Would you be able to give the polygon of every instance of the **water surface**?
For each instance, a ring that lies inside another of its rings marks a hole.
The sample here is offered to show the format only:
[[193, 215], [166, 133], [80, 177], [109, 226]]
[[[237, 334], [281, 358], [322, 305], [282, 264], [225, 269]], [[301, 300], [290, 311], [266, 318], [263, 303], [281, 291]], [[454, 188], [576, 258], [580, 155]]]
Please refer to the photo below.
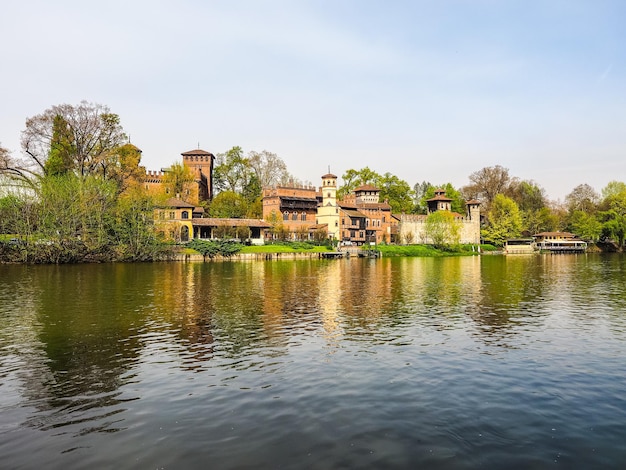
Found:
[[0, 467], [5, 468], [346, 468], [622, 468], [626, 457], [626, 260], [620, 255], [551, 255], [546, 256], [321, 260], [254, 262], [125, 264], [62, 266], [0, 266]]

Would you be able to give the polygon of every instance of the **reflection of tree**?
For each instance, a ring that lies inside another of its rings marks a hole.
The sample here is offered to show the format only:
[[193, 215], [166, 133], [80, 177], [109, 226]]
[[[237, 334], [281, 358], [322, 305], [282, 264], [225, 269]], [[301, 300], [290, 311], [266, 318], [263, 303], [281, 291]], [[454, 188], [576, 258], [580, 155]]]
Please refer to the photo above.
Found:
[[481, 282], [480, 299], [476, 304], [469, 306], [468, 311], [469, 315], [475, 322], [482, 339], [490, 343], [499, 343], [507, 335], [519, 332], [515, 327], [519, 324], [533, 321], [534, 310], [526, 308], [541, 300], [544, 286], [540, 280], [543, 279], [541, 265], [535, 256], [486, 256], [481, 259]]
[[[26, 385], [29, 389], [26, 393], [35, 399], [42, 411], [50, 410], [53, 414], [44, 420], [46, 428], [93, 421], [120, 412], [119, 388], [126, 382], [122, 375], [128, 371], [139, 354], [140, 342], [137, 335], [143, 321], [134, 308], [146, 303], [140, 292], [130, 290], [136, 281], [129, 265], [109, 265], [105, 266], [44, 266], [31, 269], [31, 280], [37, 299], [37, 322], [39, 326], [37, 334], [44, 366], [47, 372], [39, 375], [39, 384], [32, 380]], [[106, 428], [111, 431], [114, 420], [105, 420], [97, 430]], [[43, 425], [37, 417], [31, 424], [38, 426]]]

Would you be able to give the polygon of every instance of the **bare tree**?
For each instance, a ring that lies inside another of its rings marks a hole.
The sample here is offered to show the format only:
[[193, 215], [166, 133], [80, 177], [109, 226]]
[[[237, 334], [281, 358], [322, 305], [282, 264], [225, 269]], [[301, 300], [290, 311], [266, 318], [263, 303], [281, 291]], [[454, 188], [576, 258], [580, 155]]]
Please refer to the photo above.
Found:
[[65, 156], [71, 157], [71, 170], [80, 176], [104, 172], [115, 149], [124, 143], [126, 137], [122, 129], [118, 115], [111, 113], [108, 107], [83, 101], [77, 106], [66, 104], [53, 106], [42, 113], [28, 119], [21, 140], [22, 149], [27, 158], [22, 167], [13, 169], [34, 175], [46, 173], [46, 163], [56, 149], [62, 147]]
[[256, 176], [261, 187], [262, 188], [269, 187], [280, 183], [280, 182], [290, 178], [285, 162], [275, 154], [264, 150], [261, 152], [251, 151], [248, 155], [248, 162]]
[[565, 198], [568, 209], [572, 212], [577, 210], [589, 213], [595, 213], [598, 204], [600, 200], [600, 197], [593, 187], [587, 184], [580, 184], [573, 189]]
[[509, 170], [499, 165], [492, 167], [486, 167], [478, 171], [473, 173], [469, 176], [470, 184], [462, 188], [462, 192], [466, 200], [473, 199], [479, 199], [484, 203], [486, 207], [490, 206], [497, 194], [502, 194], [507, 195], [511, 187], [518, 180], [509, 176]]

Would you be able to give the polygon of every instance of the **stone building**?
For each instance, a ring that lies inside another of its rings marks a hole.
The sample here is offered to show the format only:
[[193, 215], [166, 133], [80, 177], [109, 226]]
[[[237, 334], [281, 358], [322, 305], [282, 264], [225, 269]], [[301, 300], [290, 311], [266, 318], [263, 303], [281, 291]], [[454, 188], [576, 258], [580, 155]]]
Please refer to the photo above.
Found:
[[[196, 149], [182, 153], [182, 163], [186, 166], [191, 169], [194, 176], [194, 181], [184, 189], [182, 194], [171, 194], [183, 200], [197, 205], [202, 201], [212, 200], [213, 196], [213, 183], [212, 178], [215, 156], [211, 153], [200, 149]], [[164, 182], [165, 176], [169, 169], [164, 168], [158, 171], [147, 171], [143, 182], [147, 190], [158, 193], [164, 191]]]
[[318, 195], [315, 187], [295, 184], [290, 186], [279, 186], [263, 189], [263, 219], [269, 222], [274, 232], [271, 236], [292, 239], [308, 239], [312, 237], [311, 231], [316, 224], [316, 218], [318, 206]]
[[428, 214], [402, 214], [398, 216], [399, 220], [399, 228], [398, 243], [404, 244], [423, 243], [433, 243], [426, 232], [426, 220], [429, 214], [441, 210], [450, 211], [454, 216], [460, 227], [460, 238], [459, 243], [464, 244], [480, 244], [480, 202], [476, 200], [471, 200], [466, 202], [466, 214], [464, 215], [455, 212], [451, 212], [451, 199], [447, 197], [443, 189], [437, 189], [433, 198], [427, 200], [428, 210]]

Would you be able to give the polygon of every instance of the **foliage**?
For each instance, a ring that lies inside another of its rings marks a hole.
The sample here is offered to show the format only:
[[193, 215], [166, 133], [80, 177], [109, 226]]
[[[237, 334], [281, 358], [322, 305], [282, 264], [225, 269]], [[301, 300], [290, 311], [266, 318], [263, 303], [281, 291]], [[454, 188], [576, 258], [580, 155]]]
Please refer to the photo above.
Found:
[[241, 147], [235, 146], [225, 153], [216, 155], [216, 165], [213, 172], [213, 182], [217, 192], [228, 191], [236, 193], [241, 193], [249, 181], [252, 176], [253, 172], [248, 161], [245, 157]]
[[185, 246], [202, 254], [205, 262], [207, 258], [212, 259], [218, 256], [226, 257], [230, 257], [241, 251], [242, 245], [238, 243], [224, 240], [213, 240], [193, 239]]
[[462, 193], [467, 200], [472, 199], [479, 199], [487, 212], [496, 196], [500, 194], [507, 194], [511, 186], [515, 181], [509, 174], [509, 170], [499, 165], [492, 167], [486, 167], [469, 175], [470, 184], [462, 188]]
[[428, 211], [428, 207], [425, 201], [433, 196], [426, 197], [427, 193], [434, 195], [435, 186], [428, 182], [424, 181], [421, 183], [416, 183], [413, 188], [413, 193], [414, 207], [412, 212], [418, 214], [426, 214]]
[[380, 190], [379, 196], [381, 202], [388, 201], [393, 213], [407, 213], [412, 211], [414, 206], [413, 195], [413, 191], [407, 182], [388, 172], [383, 175], [381, 175], [367, 167], [360, 170], [348, 169], [342, 177], [343, 185], [338, 189], [337, 194], [340, 199], [354, 191], [357, 187], [365, 185], [372, 185], [376, 187]]
[[509, 186], [508, 194], [516, 203], [521, 211], [526, 212], [534, 212], [543, 209], [546, 205], [546, 201], [545, 190], [532, 180], [527, 180], [519, 181], [513, 180]]
[[227, 218], [243, 218], [246, 216], [248, 208], [248, 204], [243, 196], [233, 191], [227, 190], [229, 191], [223, 191], [216, 195], [210, 205], [209, 210], [210, 217]]
[[448, 211], [435, 211], [427, 216], [425, 223], [425, 233], [427, 237], [431, 239], [434, 246], [438, 248], [450, 247], [450, 246], [458, 244], [460, 240], [461, 225], [455, 218], [454, 214]]
[[167, 193], [174, 197], [180, 198], [186, 201], [195, 197], [192, 193], [191, 184], [194, 180], [193, 170], [186, 165], [181, 163], [174, 163], [164, 172], [163, 181]]
[[497, 194], [492, 203], [488, 216], [489, 224], [481, 231], [484, 239], [498, 246], [502, 246], [507, 238], [516, 237], [520, 235], [522, 226], [522, 219], [517, 204], [510, 198], [502, 194]]
[[253, 172], [260, 188], [270, 187], [287, 181], [293, 179], [287, 170], [285, 162], [275, 154], [264, 150], [262, 152], [250, 151], [247, 158], [249, 166]]
[[595, 214], [589, 214], [582, 211], [574, 211], [570, 219], [571, 231], [582, 238], [588, 240], [597, 241], [602, 233], [602, 225], [598, 220]]
[[569, 212], [582, 211], [589, 213], [594, 213], [597, 209], [600, 198], [598, 193], [588, 184], [582, 184], [575, 187], [565, 198], [565, 199]]
[[119, 116], [110, 112], [108, 107], [84, 101], [75, 106], [66, 104], [53, 106], [40, 114], [26, 120], [26, 128], [22, 134], [22, 149], [29, 156], [33, 173], [45, 173], [46, 162], [51, 155], [56, 161], [53, 166], [62, 172], [70, 170], [82, 177], [91, 174], [103, 173], [112, 155], [112, 151], [121, 145], [127, 139], [121, 127]]

